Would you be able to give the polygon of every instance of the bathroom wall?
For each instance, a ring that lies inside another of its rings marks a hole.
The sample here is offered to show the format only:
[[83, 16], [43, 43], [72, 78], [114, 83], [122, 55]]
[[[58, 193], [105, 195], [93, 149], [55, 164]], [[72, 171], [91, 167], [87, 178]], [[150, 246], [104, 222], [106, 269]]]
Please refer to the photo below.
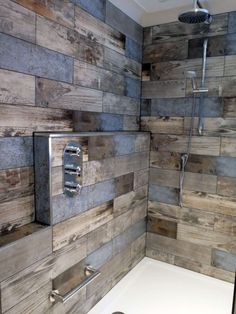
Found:
[[[107, 1], [103, 0], [90, 1], [76, 0], [70, 1], [54, 0], [48, 1], [20, 0], [14, 1], [0, 0], [0, 128], [1, 132], [0, 145], [0, 228], [1, 232], [0, 247], [0, 313], [13, 313], [85, 313], [123, 277], [145, 254], [148, 170], [149, 143], [149, 134], [120, 134], [113, 138], [112, 134], [96, 135], [84, 145], [84, 183], [83, 208], [77, 207], [74, 200], [73, 213], [54, 223], [41, 224], [38, 216], [35, 222], [35, 204], [34, 189], [38, 190], [46, 186], [47, 171], [41, 174], [42, 183], [35, 186], [33, 163], [33, 132], [38, 131], [58, 132], [75, 130], [82, 131], [135, 131], [139, 129], [142, 44], [142, 28]], [[66, 305], [58, 304], [53, 306], [49, 300], [49, 294], [54, 287], [60, 287], [61, 293], [69, 290], [82, 279], [85, 264], [89, 264], [101, 270], [101, 275], [94, 282], [74, 296]], [[53, 174], [53, 195], [55, 206], [62, 215], [71, 209], [73, 201], [68, 204], [68, 208], [63, 208], [62, 179], [61, 165], [64, 146], [60, 143], [51, 149], [57, 161]], [[35, 151], [35, 156], [47, 154], [47, 147], [42, 144]], [[46, 159], [41, 159], [41, 167], [46, 166]], [[42, 199], [46, 201], [46, 195], [42, 194]]]
[[[214, 16], [212, 25], [185, 25], [178, 22], [167, 24], [159, 25], [144, 29], [143, 74], [141, 120], [142, 130], [151, 131], [150, 176], [147, 251], [147, 256], [224, 280], [233, 282], [236, 262], [236, 250], [235, 246], [236, 234], [236, 142], [235, 138], [236, 122], [236, 13], [233, 12]], [[193, 99], [191, 82], [186, 77], [186, 71], [195, 69], [200, 84], [202, 56], [203, 52], [203, 41], [205, 37], [209, 38], [208, 56], [206, 74], [206, 84], [209, 91], [204, 104], [205, 128], [203, 136], [198, 136], [197, 131], [198, 104], [195, 113], [195, 123], [190, 156], [186, 169], [183, 197], [183, 208], [178, 207], [179, 193], [180, 159], [182, 154], [186, 151]]]
[[76, 113], [76, 129], [82, 131], [139, 130], [138, 120], [140, 109], [140, 89], [142, 28], [132, 20], [122, 13], [108, 1], [103, 0], [91, 1], [66, 1], [56, 0], [48, 1], [0, 0], [1, 21], [0, 26], [0, 105], [1, 109], [0, 122], [1, 137], [0, 142], [0, 173], [1, 181], [0, 200], [1, 216], [0, 229], [3, 233], [30, 222], [34, 220], [34, 192], [32, 134], [35, 131], [71, 131], [73, 127], [73, 114]]

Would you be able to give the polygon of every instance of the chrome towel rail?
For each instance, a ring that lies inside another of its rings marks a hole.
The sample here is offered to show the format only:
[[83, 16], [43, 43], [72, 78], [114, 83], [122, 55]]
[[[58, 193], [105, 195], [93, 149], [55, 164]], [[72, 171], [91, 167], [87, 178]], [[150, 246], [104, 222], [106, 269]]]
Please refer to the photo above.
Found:
[[51, 294], [50, 295], [50, 301], [53, 303], [65, 303], [69, 300], [80, 290], [86, 286], [90, 283], [96, 278], [100, 275], [100, 271], [95, 269], [90, 266], [86, 266], [84, 270], [85, 276], [86, 276], [84, 281], [80, 283], [80, 284], [64, 295], [64, 296], [60, 294], [58, 290], [52, 290]]

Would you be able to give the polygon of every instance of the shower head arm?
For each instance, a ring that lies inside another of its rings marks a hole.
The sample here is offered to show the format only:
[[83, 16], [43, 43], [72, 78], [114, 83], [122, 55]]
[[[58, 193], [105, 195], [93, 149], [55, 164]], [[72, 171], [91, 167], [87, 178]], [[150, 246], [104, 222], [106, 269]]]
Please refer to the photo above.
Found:
[[196, 1], [197, 6], [201, 9], [203, 9], [203, 7], [199, 0]]

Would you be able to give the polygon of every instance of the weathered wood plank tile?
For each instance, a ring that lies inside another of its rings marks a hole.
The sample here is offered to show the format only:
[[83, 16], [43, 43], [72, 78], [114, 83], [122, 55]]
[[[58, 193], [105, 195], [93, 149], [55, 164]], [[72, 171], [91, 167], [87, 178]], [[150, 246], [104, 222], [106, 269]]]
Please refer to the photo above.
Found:
[[147, 245], [149, 249], [156, 250], [156, 249], [164, 252], [183, 257], [188, 258], [191, 260], [210, 265], [211, 259], [211, 250], [210, 248], [193, 243], [190, 243], [186, 241], [177, 240], [151, 233], [147, 233]]
[[188, 56], [188, 41], [179, 41], [177, 42], [164, 43], [158, 44], [148, 45], [144, 47], [143, 54], [143, 63], [155, 63], [165, 61], [182, 60], [187, 58]]
[[142, 98], [178, 98], [185, 97], [185, 80], [168, 80], [166, 81], [144, 81], [142, 84]]
[[9, 232], [13, 232], [15, 229], [27, 224], [31, 223], [34, 219], [34, 203], [33, 196], [30, 196], [32, 195], [24, 197], [18, 198], [15, 200], [10, 201], [6, 202], [0, 204], [1, 213], [0, 214], [1, 219], [0, 228], [0, 233], [4, 234], [8, 234]]
[[114, 137], [113, 135], [109, 135], [105, 136], [99, 136], [89, 137], [88, 142], [88, 155], [89, 153], [88, 159], [89, 161], [98, 160], [109, 158], [115, 156], [115, 152]]
[[123, 118], [123, 130], [126, 131], [139, 131], [139, 117], [137, 116], [132, 116], [124, 115]]
[[235, 118], [236, 116], [236, 97], [226, 97], [224, 98], [223, 99], [223, 117], [226, 118]]
[[23, 7], [8, 0], [1, 0], [0, 2], [1, 18], [0, 31], [7, 34], [23, 39], [30, 42], [35, 42], [35, 14], [29, 10], [28, 10]]
[[71, 0], [72, 3], [79, 6], [92, 15], [103, 21], [105, 20], [105, 0]]
[[90, 88], [94, 88], [108, 92], [112, 92], [112, 93], [124, 95], [125, 85], [124, 77], [119, 74], [114, 74], [116, 73], [95, 66], [81, 61], [75, 60], [74, 65], [74, 80], [75, 84], [86, 87]]
[[212, 257], [212, 265], [218, 268], [226, 270], [234, 273], [235, 271], [236, 259], [236, 255], [234, 254], [227, 253], [219, 250], [213, 250]]
[[228, 29], [228, 33], [235, 33], [236, 31], [236, 25], [235, 20], [236, 14], [233, 10], [233, 12], [230, 12], [229, 15], [229, 20]]
[[18, 71], [24, 73], [38, 76], [67, 82], [71, 83], [73, 79], [73, 60], [72, 58], [39, 46], [34, 45], [13, 37], [4, 34], [0, 34], [0, 67], [5, 69]]
[[45, 228], [42, 230], [34, 233], [8, 245], [2, 247], [1, 250], [1, 276], [0, 274], [1, 281], [13, 275], [50, 254], [52, 250], [51, 235], [51, 228]]
[[[12, 138], [6, 137], [4, 138], [0, 138], [0, 169], [2, 170], [4, 169], [33, 166], [33, 148], [32, 137], [18, 137]], [[9, 136], [6, 132], [4, 136]], [[11, 158], [6, 158], [6, 156], [11, 156]]]
[[[203, 192], [212, 193], [216, 193], [217, 181], [217, 176], [196, 173], [186, 172], [185, 176], [184, 187], [185, 190], [195, 190]], [[166, 186], [174, 188], [179, 188], [179, 179], [180, 173], [179, 171], [171, 170], [166, 170], [154, 168], [150, 168], [150, 183], [155, 185], [162, 186]]]
[[106, 159], [99, 161], [91, 161], [84, 164], [83, 171], [83, 186], [93, 185], [101, 181], [103, 181], [129, 173], [137, 171], [148, 167], [148, 153], [137, 153], [128, 155], [120, 156], [114, 158]]
[[153, 185], [150, 184], [149, 187], [149, 200], [151, 201], [155, 201], [164, 203], [177, 205], [179, 200], [179, 189], [168, 187]]
[[113, 50], [108, 48], [104, 48], [104, 62], [103, 66], [107, 69], [115, 72], [119, 74], [138, 79], [141, 77], [141, 64], [132, 59], [128, 58], [121, 54]]
[[145, 250], [146, 244], [146, 233], [145, 233], [137, 239], [131, 244], [131, 257], [133, 261], [133, 265], [131, 266], [136, 266], [138, 262], [144, 258], [145, 257], [145, 253], [146, 249]]
[[[186, 98], [152, 99], [150, 104], [151, 108], [151, 113], [148, 115], [154, 116], [158, 116], [187, 117], [192, 115], [192, 110], [193, 98], [191, 97]], [[223, 113], [223, 106], [222, 99], [217, 97], [206, 97], [204, 100], [204, 104], [203, 113], [204, 117], [221, 117]], [[199, 98], [196, 98], [196, 108], [194, 116], [199, 116]]]
[[194, 24], [190, 25], [185, 25], [182, 23], [176, 22], [159, 25], [152, 27], [152, 37], [153, 43], [163, 41], [177, 41], [185, 39], [198, 38], [196, 37], [211, 36], [222, 35], [227, 34], [228, 26], [228, 14], [226, 13], [224, 14], [219, 14], [215, 16], [211, 24], [204, 24], [199, 25]]
[[[211, 38], [211, 36], [208, 40], [208, 45], [207, 56], [210, 57], [223, 56], [226, 54], [225, 51], [227, 44], [226, 36], [221, 35], [223, 36], [215, 36]], [[189, 44], [188, 55], [189, 58], [201, 58], [202, 56], [202, 50], [204, 39], [205, 38], [200, 38], [198, 39], [193, 39], [189, 40]]]
[[146, 45], [152, 44], [152, 31], [153, 27], [145, 27], [143, 30], [143, 44]]
[[124, 125], [124, 117], [126, 116], [121, 115], [105, 113], [80, 112], [76, 111], [73, 114], [73, 119], [74, 131], [83, 132], [88, 132], [95, 131], [93, 132], [102, 131], [122, 131], [126, 129]]
[[203, 264], [199, 262], [190, 261], [189, 259], [183, 258], [175, 255], [174, 260], [174, 265], [188, 269], [205, 275], [209, 276], [226, 281], [232, 283], [234, 283], [234, 274], [231, 272], [227, 271], [211, 266]]
[[93, 252], [107, 243], [112, 240], [112, 221], [110, 222], [105, 224], [97, 228], [91, 232], [87, 234], [87, 254], [89, 254]]
[[113, 239], [113, 256], [118, 254], [120, 253], [128, 247], [131, 243], [142, 235], [146, 232], [146, 224], [145, 220], [142, 220], [129, 228], [124, 232], [118, 236]]
[[164, 252], [160, 250], [154, 249], [156, 250], [151, 249], [150, 250], [148, 246], [146, 249], [146, 256], [155, 260], [156, 260], [167, 263], [171, 264], [175, 264], [174, 263], [175, 256], [172, 254]]
[[13, 314], [18, 313], [18, 314], [43, 313], [47, 312], [51, 307], [52, 305], [48, 297], [48, 296], [52, 290], [52, 283], [50, 280], [47, 284], [31, 294], [31, 295], [17, 304], [17, 305], [10, 309], [6, 312], [5, 313], [9, 314]]
[[53, 252], [75, 241], [79, 238], [96, 229], [103, 225], [112, 220], [113, 216], [113, 202], [109, 202], [88, 211], [58, 224], [53, 227]]
[[167, 237], [175, 239], [177, 238], [177, 223], [170, 221], [149, 216], [148, 219], [147, 230], [148, 232], [158, 234]]
[[236, 57], [235, 55], [231, 55], [229, 56], [225, 56], [225, 68], [224, 75], [227, 76], [235, 76], [236, 74], [235, 66], [236, 64]]
[[[132, 173], [114, 179], [96, 184], [92, 186], [84, 187], [81, 192], [80, 196], [73, 198], [68, 198], [64, 195], [60, 195], [53, 197], [52, 208], [53, 216], [51, 217], [51, 221], [53, 225], [77, 215], [89, 209], [96, 207], [114, 199], [114, 198], [127, 193], [133, 190], [133, 175]], [[64, 208], [68, 208], [67, 212]]]
[[149, 176], [149, 172], [148, 169], [143, 169], [145, 170], [140, 170], [135, 172], [134, 175], [134, 190], [135, 190], [140, 187], [148, 185]]
[[[234, 55], [236, 51], [236, 44], [235, 46], [236, 35], [234, 34], [227, 34], [229, 35], [209, 37], [208, 46], [207, 56], [210, 57], [228, 55]], [[204, 39], [200, 39], [195, 39], [189, 40], [189, 58], [200, 58], [202, 54], [202, 47]]]
[[34, 183], [34, 179], [33, 168], [31, 167], [25, 167], [21, 168], [15, 168], [11, 169], [3, 170], [0, 171], [0, 203], [6, 202], [15, 199], [19, 199], [17, 198], [28, 196], [33, 194]]
[[231, 76], [233, 77], [223, 77], [222, 84], [222, 96], [225, 97], [235, 97], [236, 95], [236, 93], [234, 89], [236, 82], [236, 76]]
[[0, 93], [0, 103], [11, 104], [24, 105], [28, 105], [35, 106], [35, 78], [24, 74], [13, 72], [5, 70], [0, 70], [0, 78], [1, 82]]
[[36, 81], [36, 105], [42, 107], [57, 108], [64, 109], [89, 111], [96, 112], [102, 112], [103, 93], [99, 91], [93, 89], [85, 88], [64, 83], [45, 79], [37, 78]]
[[126, 37], [125, 46], [125, 55], [129, 58], [133, 59], [140, 63], [142, 62], [142, 45], [140, 44], [128, 37]]
[[235, 237], [229, 237], [229, 235], [225, 235], [220, 233], [215, 232], [217, 231], [208, 230], [208, 228], [204, 228], [199, 226], [192, 226], [185, 224], [178, 224], [178, 228], [177, 237], [178, 240], [186, 240], [191, 243], [202, 245], [211, 248], [211, 247], [215, 248], [222, 247], [233, 241], [235, 241]]
[[120, 32], [115, 30], [108, 25], [99, 20], [86, 12], [77, 6], [75, 9], [75, 29], [81, 34], [87, 37], [93, 41], [96, 42], [123, 54], [125, 54], [125, 36]]
[[221, 215], [216, 215], [216, 217], [214, 225], [214, 231], [219, 232], [225, 234], [229, 236], [236, 236], [236, 221], [235, 217], [231, 216]]
[[227, 157], [216, 157], [208, 156], [194, 155], [190, 155], [189, 158], [188, 163], [186, 166], [186, 171], [197, 173], [202, 173], [215, 175], [222, 176], [236, 177], [236, 162], [235, 158]]
[[[187, 147], [187, 137], [181, 136], [168, 135], [158, 134], [152, 134], [151, 141], [151, 150], [158, 151], [177, 152], [182, 153], [186, 151]], [[193, 136], [192, 141], [191, 154], [204, 155], [215, 156], [219, 156], [220, 148], [220, 138], [214, 137], [201, 137]]]
[[138, 79], [134, 79], [127, 77], [125, 79], [125, 94], [126, 96], [135, 98], [140, 99], [141, 95], [141, 81]]
[[133, 210], [134, 212], [147, 207], [147, 185], [136, 190], [123, 195], [118, 197], [114, 199], [114, 217], [116, 217], [128, 211], [131, 217], [130, 211]]
[[[30, 107], [26, 106], [22, 106], [0, 105], [1, 110], [0, 125], [0, 135], [3, 136], [15, 136], [13, 135], [21, 136], [25, 136], [32, 135], [33, 132], [38, 131], [72, 131], [72, 111], [66, 110]], [[17, 115], [17, 119], [12, 118]]]
[[223, 137], [221, 139], [221, 156], [225, 156], [236, 157], [236, 140], [235, 138], [231, 138]]
[[122, 33], [136, 41], [141, 44], [142, 44], [143, 34], [143, 30], [142, 26], [137, 23], [132, 19], [129, 17], [109, 1], [107, 1], [106, 4], [106, 23], [110, 25]]
[[180, 170], [181, 166], [181, 154], [179, 153], [165, 152], [151, 151], [150, 154], [150, 165], [152, 168], [156, 168], [174, 170]]
[[[76, 58], [89, 63], [102, 66], [103, 64], [103, 47], [99, 44], [80, 34], [76, 31], [65, 27], [47, 19], [43, 17], [37, 16], [37, 24], [36, 39], [36, 43], [42, 46]], [[47, 34], [47, 36], [44, 35]]]
[[[192, 70], [196, 71], [197, 77], [201, 77], [202, 65], [202, 59], [187, 59], [189, 60], [177, 61], [171, 61], [167, 62], [155, 63], [151, 65], [151, 80], [155, 81], [156, 80], [174, 80], [185, 79], [187, 76], [187, 72]], [[224, 57], [214, 57], [212, 58], [208, 58], [206, 69], [206, 77], [222, 77], [224, 72]]]
[[[195, 226], [198, 225], [203, 227], [207, 227], [210, 230], [214, 230], [215, 226], [216, 219], [216, 214], [205, 211], [185, 207], [181, 207], [174, 205], [157, 202], [149, 201], [148, 208], [148, 213], [149, 217], [152, 217], [162, 219], [166, 219], [178, 223], [187, 224]], [[218, 229], [220, 229], [220, 222], [223, 220], [219, 218], [221, 216], [217, 216], [217, 219], [219, 219]]]
[[57, 0], [44, 2], [44, 1], [39, 3], [37, 0], [14, 0], [14, 2], [16, 2], [21, 5], [38, 14], [46, 17], [61, 24], [69, 27], [73, 27], [74, 25], [74, 13], [73, 4], [67, 1], [61, 0]]
[[177, 135], [178, 134], [182, 135], [184, 131], [184, 118], [180, 117], [166, 117], [161, 116], [157, 117], [142, 117], [141, 120], [141, 130], [150, 132], [155, 133], [173, 134]]
[[184, 191], [183, 196], [183, 203], [184, 207], [192, 208], [196, 208], [201, 210], [228, 215], [235, 216], [236, 214], [236, 199], [231, 197], [226, 197], [214, 194], [209, 194], [200, 192], [196, 192]]
[[128, 97], [113, 94], [109, 93], [104, 93], [103, 98], [103, 112], [108, 113], [133, 115], [137, 116], [139, 115], [140, 101], [136, 99]]
[[236, 194], [236, 178], [224, 177], [221, 176], [219, 177], [218, 178], [217, 193], [220, 195], [234, 197]]

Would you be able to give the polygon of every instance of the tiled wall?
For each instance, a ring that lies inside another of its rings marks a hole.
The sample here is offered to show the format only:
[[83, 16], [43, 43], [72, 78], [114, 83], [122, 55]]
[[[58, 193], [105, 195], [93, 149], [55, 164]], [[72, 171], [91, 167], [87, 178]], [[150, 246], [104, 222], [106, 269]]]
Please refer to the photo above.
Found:
[[15, 1], [5, 0], [0, 0], [1, 21], [0, 26], [0, 136], [0, 175], [1, 179], [0, 204], [2, 218], [0, 224], [0, 229], [4, 232], [28, 223], [34, 220], [34, 207], [33, 192], [34, 186], [33, 171], [32, 132], [37, 131], [69, 131], [73, 129], [73, 114], [75, 118], [76, 131], [98, 131], [139, 130], [141, 58], [142, 28], [110, 3], [104, 0], [90, 1], [69, 1], [55, 0], [47, 1], [19, 0]]
[[[236, 234], [236, 143], [235, 139], [236, 121], [236, 13], [232, 12], [215, 16], [211, 25], [186, 25], [178, 22], [151, 27], [144, 30], [144, 54], [141, 120], [142, 130], [151, 131], [150, 180], [149, 195], [149, 214], [147, 248], [147, 256], [212, 276], [233, 282], [236, 262], [236, 250], [235, 246]], [[200, 84], [203, 43], [205, 37], [209, 37], [209, 43], [206, 76], [206, 85], [209, 91], [204, 103], [205, 128], [203, 136], [198, 136], [197, 132], [198, 114], [198, 105], [195, 114], [195, 123], [192, 142], [191, 154], [187, 165], [183, 196], [183, 208], [178, 207], [179, 191], [180, 161], [181, 155], [186, 151], [192, 104], [193, 103], [191, 82], [186, 77], [186, 71], [195, 69]]]
[[[63, 207], [62, 180], [61, 163], [55, 163], [53, 170], [53, 203], [57, 211], [56, 220], [47, 226], [41, 225], [39, 216], [35, 219], [34, 188], [38, 190], [46, 186], [46, 182], [35, 186], [33, 166], [33, 132], [38, 131], [126, 131], [134, 131], [139, 130], [142, 44], [142, 28], [106, 0], [65, 0], [36, 1], [32, 0], [0, 0], [0, 130], [1, 134], [0, 143], [0, 285], [1, 294], [0, 312], [9, 314], [46, 313], [85, 313], [125, 275], [144, 256], [146, 225], [149, 142], [149, 135], [135, 133], [112, 136], [94, 136], [84, 148], [87, 158], [84, 162], [85, 179], [83, 192], [77, 206], [72, 200]], [[49, 300], [49, 292], [57, 285], [62, 293], [71, 289], [75, 283], [71, 283], [71, 274], [81, 274], [88, 263], [101, 270], [101, 276], [85, 289], [78, 293], [64, 306], [60, 304], [52, 306]], [[59, 152], [60, 162], [65, 144], [59, 143], [52, 151]], [[37, 153], [46, 153], [46, 147], [40, 146]], [[42, 195], [44, 204], [46, 204], [46, 195]], [[44, 179], [47, 173], [43, 172], [40, 177]]]

